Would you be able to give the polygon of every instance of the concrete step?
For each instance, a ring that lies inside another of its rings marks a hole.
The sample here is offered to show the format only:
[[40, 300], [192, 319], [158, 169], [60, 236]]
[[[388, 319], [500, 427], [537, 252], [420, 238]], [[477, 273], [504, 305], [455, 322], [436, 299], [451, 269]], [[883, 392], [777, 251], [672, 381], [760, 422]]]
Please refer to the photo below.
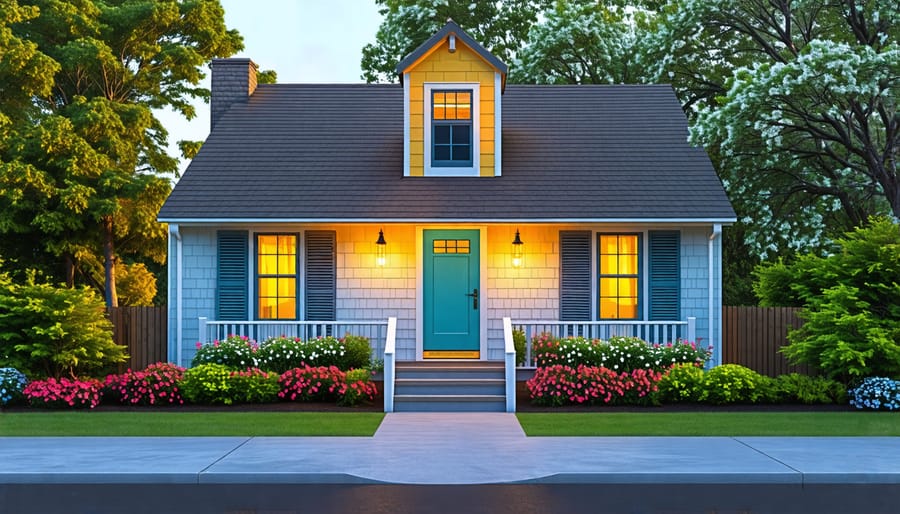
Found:
[[505, 369], [502, 363], [498, 364], [490, 363], [430, 362], [428, 363], [397, 363], [395, 370], [395, 376], [399, 379], [438, 379], [442, 378], [465, 379], [505, 379]]
[[505, 380], [496, 378], [483, 379], [479, 378], [453, 378], [400, 378], [395, 380], [395, 394], [408, 395], [441, 395], [452, 394], [459, 395], [505, 395]]
[[394, 395], [394, 408], [396, 412], [505, 412], [505, 395], [455, 395], [451, 394], [431, 395], [408, 395]]

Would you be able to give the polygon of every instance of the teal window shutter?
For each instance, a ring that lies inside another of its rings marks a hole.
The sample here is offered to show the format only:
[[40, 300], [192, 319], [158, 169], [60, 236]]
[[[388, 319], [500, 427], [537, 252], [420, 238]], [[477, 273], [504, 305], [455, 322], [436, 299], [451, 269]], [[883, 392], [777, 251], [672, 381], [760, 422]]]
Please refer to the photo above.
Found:
[[216, 320], [246, 320], [248, 316], [248, 234], [244, 231], [218, 231], [217, 236], [217, 280], [216, 303]]
[[649, 231], [649, 321], [673, 321], [680, 320], [680, 233], [676, 231]]
[[592, 286], [591, 269], [591, 231], [560, 231], [560, 314], [560, 321], [587, 321], [591, 319], [591, 290]]
[[334, 321], [336, 314], [336, 233], [332, 231], [306, 231], [305, 236], [306, 247], [305, 278], [306, 319], [312, 321]]

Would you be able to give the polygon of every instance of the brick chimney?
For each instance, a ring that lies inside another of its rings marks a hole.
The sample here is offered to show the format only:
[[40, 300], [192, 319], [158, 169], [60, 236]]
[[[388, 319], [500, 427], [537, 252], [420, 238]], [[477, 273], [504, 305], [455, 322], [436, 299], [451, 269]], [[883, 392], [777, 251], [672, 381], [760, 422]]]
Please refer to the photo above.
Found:
[[257, 73], [258, 67], [252, 60], [245, 58], [233, 58], [229, 59], [213, 59], [211, 65], [211, 95], [210, 99], [211, 111], [211, 128], [214, 128], [218, 121], [230, 108], [233, 104], [246, 101], [253, 93], [257, 86]]

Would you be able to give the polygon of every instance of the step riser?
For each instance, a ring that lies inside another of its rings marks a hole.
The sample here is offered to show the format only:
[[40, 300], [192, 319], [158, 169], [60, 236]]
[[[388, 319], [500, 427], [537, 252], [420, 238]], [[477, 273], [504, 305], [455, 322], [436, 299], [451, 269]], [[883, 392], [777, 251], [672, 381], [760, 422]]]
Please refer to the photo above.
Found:
[[408, 402], [395, 402], [394, 407], [395, 412], [505, 412], [505, 403], [501, 402], [429, 402], [412, 401]]
[[503, 371], [483, 370], [449, 371], [436, 369], [434, 370], [416, 369], [418, 370], [397, 370], [395, 375], [396, 379], [501, 379], [505, 379], [505, 375]]
[[435, 385], [407, 385], [395, 384], [395, 393], [398, 395], [505, 395], [505, 389], [504, 385], [482, 384]]

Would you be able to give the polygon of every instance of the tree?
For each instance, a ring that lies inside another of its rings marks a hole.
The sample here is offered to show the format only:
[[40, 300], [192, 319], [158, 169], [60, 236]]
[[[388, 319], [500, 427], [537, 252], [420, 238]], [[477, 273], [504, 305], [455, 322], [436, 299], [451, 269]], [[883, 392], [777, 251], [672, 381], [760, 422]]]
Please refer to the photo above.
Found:
[[896, 111], [896, 90], [900, 76], [900, 51], [897, 41], [900, 6], [890, 0], [840, 1], [687, 0], [664, 5], [658, 30], [648, 36], [644, 57], [650, 79], [671, 79], [693, 121], [692, 141], [717, 151], [719, 172], [740, 217], [748, 223], [748, 239], [757, 254], [764, 256], [786, 250], [825, 248], [829, 238], [876, 215], [890, 213], [900, 219], [900, 181], [896, 169], [900, 124]]
[[363, 72], [362, 78], [368, 82], [397, 82], [395, 67], [403, 58], [414, 50], [442, 27], [451, 18], [477, 41], [504, 62], [510, 63], [526, 39], [529, 30], [536, 21], [539, 13], [553, 4], [553, 0], [513, 0], [502, 2], [474, 2], [467, 0], [376, 0], [384, 19], [376, 35], [376, 41], [365, 46], [362, 51], [361, 65]]
[[[208, 99], [209, 92], [198, 85], [203, 76], [202, 68], [211, 58], [229, 56], [241, 48], [241, 36], [225, 27], [222, 8], [217, 0], [76, 0], [68, 2], [36, 0], [18, 11], [26, 13], [7, 23], [15, 37], [26, 42], [55, 66], [50, 87], [39, 90], [30, 98], [31, 125], [18, 131], [0, 149], [5, 168], [0, 180], [2, 186], [0, 232], [26, 235], [40, 240], [45, 251], [66, 261], [66, 282], [72, 286], [76, 269], [101, 253], [104, 266], [104, 288], [108, 306], [116, 306], [115, 265], [118, 258], [117, 244], [148, 259], [164, 260], [164, 228], [155, 224], [156, 209], [168, 193], [168, 181], [163, 175], [175, 172], [177, 161], [166, 153], [167, 133], [151, 109], [169, 107], [189, 118], [194, 117], [193, 98]], [[28, 73], [46, 75], [47, 64]]]
[[510, 72], [510, 81], [517, 83], [560, 84], [575, 84], [632, 83], [639, 82], [645, 74], [639, 67], [637, 56], [640, 32], [646, 29], [655, 14], [637, 5], [618, 5], [614, 2], [607, 3], [593, 2], [559, 2], [554, 9], [548, 10], [543, 21], [532, 28], [528, 35], [527, 45], [517, 54]]
[[789, 332], [790, 343], [783, 351], [792, 361], [812, 365], [829, 377], [844, 381], [871, 376], [900, 377], [900, 232], [892, 221], [886, 218], [873, 218], [868, 226], [856, 229], [837, 240], [837, 250], [825, 258], [811, 253], [801, 256], [792, 264], [772, 263], [756, 268], [758, 281], [755, 287], [763, 305], [784, 305], [803, 306], [800, 316], [807, 321], [800, 329]]

